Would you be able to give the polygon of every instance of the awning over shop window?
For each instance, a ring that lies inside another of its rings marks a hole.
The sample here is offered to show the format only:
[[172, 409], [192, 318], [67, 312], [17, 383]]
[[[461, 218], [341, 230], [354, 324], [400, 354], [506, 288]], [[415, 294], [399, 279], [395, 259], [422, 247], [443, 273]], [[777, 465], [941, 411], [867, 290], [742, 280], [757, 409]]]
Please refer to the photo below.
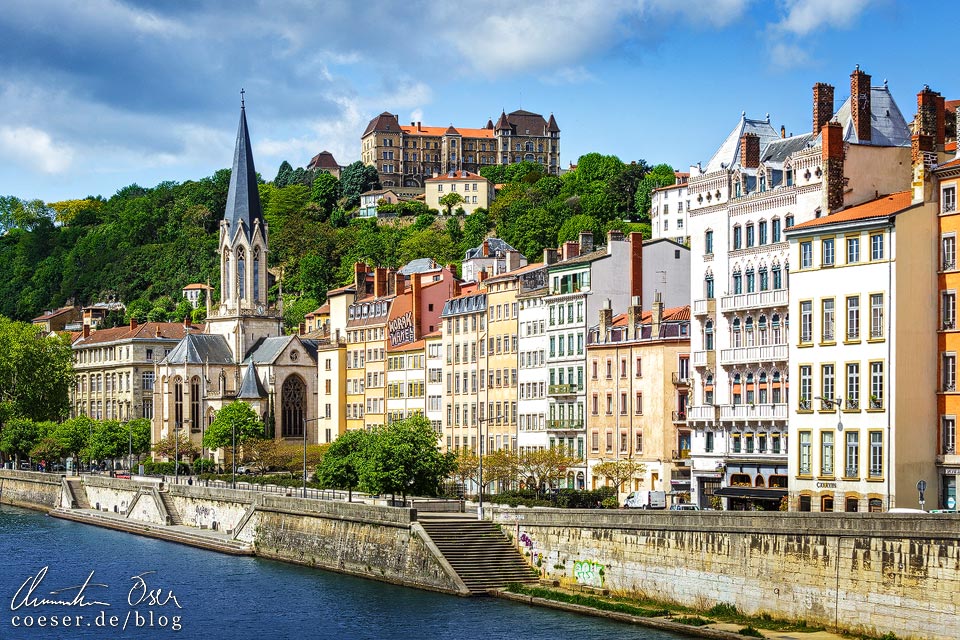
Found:
[[747, 487], [723, 487], [716, 490], [713, 494], [721, 497], [742, 498], [776, 500], [778, 501], [787, 495], [787, 490], [782, 490]]

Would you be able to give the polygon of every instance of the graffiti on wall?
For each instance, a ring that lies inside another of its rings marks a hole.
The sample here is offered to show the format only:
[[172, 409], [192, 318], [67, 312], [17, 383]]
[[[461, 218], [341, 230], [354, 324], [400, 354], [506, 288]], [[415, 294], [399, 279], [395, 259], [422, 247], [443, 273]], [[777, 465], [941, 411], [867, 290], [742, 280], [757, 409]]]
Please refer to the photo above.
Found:
[[599, 588], [603, 586], [605, 569], [603, 565], [587, 560], [578, 560], [574, 562], [573, 573], [575, 579], [578, 584]]

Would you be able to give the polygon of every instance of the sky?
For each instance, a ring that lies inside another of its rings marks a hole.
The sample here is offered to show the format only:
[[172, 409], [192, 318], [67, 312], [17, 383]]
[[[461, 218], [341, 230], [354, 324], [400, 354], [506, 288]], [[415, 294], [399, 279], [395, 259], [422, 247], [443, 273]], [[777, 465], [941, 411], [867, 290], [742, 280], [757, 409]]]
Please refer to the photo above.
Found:
[[555, 117], [561, 129], [561, 162], [564, 166], [590, 151], [685, 168], [708, 160], [744, 111], [795, 134], [811, 130], [812, 84], [823, 81], [836, 86], [836, 107], [849, 95], [849, 75], [858, 63], [880, 85], [885, 79], [907, 120], [916, 112], [916, 93], [926, 84], [949, 99], [960, 98], [960, 79], [952, 52], [960, 15], [953, 0], [546, 0], [463, 2], [412, 0], [197, 0], [192, 2], [111, 0], [6, 0], [0, 16], [0, 194], [51, 202], [94, 195], [108, 197], [133, 182], [150, 188], [160, 182], [199, 179], [231, 164], [243, 87], [257, 170], [270, 181], [283, 160], [302, 167], [318, 152], [328, 149], [343, 166], [360, 158], [360, 136], [370, 118], [383, 111], [434, 126], [480, 127], [506, 110], [524, 109]]

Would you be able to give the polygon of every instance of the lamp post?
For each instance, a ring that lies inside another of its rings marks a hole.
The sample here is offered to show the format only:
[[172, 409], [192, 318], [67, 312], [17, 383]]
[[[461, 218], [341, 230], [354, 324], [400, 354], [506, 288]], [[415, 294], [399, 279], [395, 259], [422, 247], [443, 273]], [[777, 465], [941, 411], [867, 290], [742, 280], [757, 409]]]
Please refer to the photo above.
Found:
[[181, 426], [178, 420], [175, 424], [175, 428], [174, 432], [175, 438], [175, 484], [179, 484], [179, 433]]
[[303, 422], [303, 475], [302, 496], [305, 500], [307, 496], [307, 424], [311, 422], [316, 422], [320, 420], [319, 416], [318, 418], [306, 419]]
[[232, 465], [232, 489], [236, 489], [236, 429], [235, 423], [231, 425], [232, 443], [232, 455], [231, 459]]
[[[483, 449], [484, 441], [482, 428], [484, 423], [494, 419], [487, 416], [487, 418], [478, 418], [479, 455], [478, 492], [478, 520], [483, 520]], [[496, 420], [499, 421], [502, 416], [497, 416]]]
[[[832, 410], [838, 408], [842, 410], [843, 406], [843, 397], [827, 398], [819, 396], [814, 396], [813, 400], [818, 400], [822, 402], [828, 410]], [[838, 420], [838, 431], [843, 431], [842, 418], [842, 414]]]

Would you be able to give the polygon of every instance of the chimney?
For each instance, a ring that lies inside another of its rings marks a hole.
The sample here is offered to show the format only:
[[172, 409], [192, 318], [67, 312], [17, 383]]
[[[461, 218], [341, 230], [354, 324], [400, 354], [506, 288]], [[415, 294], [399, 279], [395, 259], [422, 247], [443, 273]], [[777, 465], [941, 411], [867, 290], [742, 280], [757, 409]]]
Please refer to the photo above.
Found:
[[642, 298], [643, 286], [643, 236], [642, 232], [631, 232], [629, 237], [630, 247], [630, 295], [635, 297]]
[[853, 125], [859, 142], [871, 142], [871, 76], [861, 71], [858, 64], [855, 69], [851, 76], [851, 89], [850, 96]]
[[781, 125], [781, 132], [780, 130], [781, 139], [785, 139], [786, 137], [786, 130], [784, 125]]
[[185, 329], [189, 330], [192, 326], [192, 319], [190, 314], [189, 313], [185, 315], [183, 324], [184, 324]]
[[306, 326], [305, 322], [300, 322], [298, 326], [298, 335], [302, 335], [307, 332], [306, 331]]
[[610, 329], [612, 323], [612, 307], [610, 299], [604, 299], [602, 307], [599, 312], [599, 325], [598, 344], [604, 344], [608, 342]]
[[920, 133], [916, 133], [911, 136], [911, 153], [913, 180], [913, 202], [931, 202], [932, 190], [931, 174], [929, 170], [937, 163], [937, 156], [935, 148], [933, 135]]
[[82, 336], [84, 339], [89, 338], [90, 334], [90, 325], [85, 323], [82, 326]]
[[580, 255], [591, 252], [594, 249], [593, 238], [593, 233], [590, 231], [581, 231], [579, 234]]
[[543, 263], [546, 265], [551, 265], [557, 263], [557, 250], [552, 248], [544, 248], [543, 253]]
[[652, 310], [652, 319], [651, 338], [655, 339], [660, 337], [660, 327], [662, 322], [664, 306], [662, 300], [662, 296], [661, 292], [656, 292]]
[[374, 271], [374, 296], [378, 299], [387, 295], [387, 269], [382, 267], [376, 267]]
[[638, 339], [641, 335], [639, 324], [642, 318], [641, 296], [633, 296], [627, 310], [627, 340], [633, 340]]
[[367, 266], [364, 262], [356, 262], [354, 266], [354, 285], [357, 297], [361, 297], [365, 294]]
[[614, 229], [612, 229], [607, 232], [607, 240], [608, 248], [611, 243], [615, 242], [619, 242], [624, 240], [624, 236], [622, 231]]
[[411, 275], [411, 283], [412, 299], [411, 304], [412, 318], [412, 322], [414, 333], [414, 341], [419, 340], [422, 335], [421, 326], [422, 320], [421, 316], [422, 294], [421, 274], [415, 273]]
[[418, 132], [422, 130], [421, 121], [417, 121], [416, 125], [417, 129]]
[[506, 252], [506, 261], [507, 271], [511, 272], [519, 268], [520, 268], [521, 256], [520, 252], [516, 250], [511, 249]]
[[161, 327], [159, 323], [157, 323], [156, 326], [155, 333], [155, 337], [160, 338], [162, 334], [161, 333]]
[[821, 131], [824, 125], [832, 118], [834, 111], [834, 86], [824, 83], [816, 83], [813, 87], [813, 121], [811, 131], [815, 134]]
[[477, 282], [479, 283], [483, 283], [488, 277], [488, 273], [486, 269], [481, 269], [477, 274]]
[[568, 241], [564, 242], [561, 248], [562, 252], [562, 260], [565, 261], [578, 256], [579, 254], [579, 244], [574, 241]]
[[456, 298], [460, 296], [462, 292], [461, 286], [461, 282], [455, 278], [452, 284], [452, 296], [450, 297]]
[[945, 139], [945, 101], [939, 92], [933, 91], [925, 84], [923, 90], [917, 94], [919, 129], [918, 133], [933, 137], [934, 150], [942, 152]]
[[136, 317], [131, 317], [129, 327], [131, 331], [135, 331], [138, 327], [138, 323]]
[[484, 257], [489, 257], [490, 253], [489, 248], [489, 244], [487, 240], [485, 239], [482, 243], [481, 247], [482, 247], [481, 253], [483, 258]]
[[826, 123], [822, 131], [822, 162], [824, 169], [825, 188], [823, 189], [824, 197], [824, 208], [827, 213], [842, 208], [844, 199], [844, 147], [842, 126], [836, 120]]
[[752, 133], [745, 133], [741, 136], [740, 143], [740, 164], [745, 168], [758, 168], [760, 160], [760, 142], [759, 135]]
[[405, 292], [406, 286], [406, 279], [404, 275], [398, 271], [394, 273], [394, 290], [396, 295], [400, 295]]

